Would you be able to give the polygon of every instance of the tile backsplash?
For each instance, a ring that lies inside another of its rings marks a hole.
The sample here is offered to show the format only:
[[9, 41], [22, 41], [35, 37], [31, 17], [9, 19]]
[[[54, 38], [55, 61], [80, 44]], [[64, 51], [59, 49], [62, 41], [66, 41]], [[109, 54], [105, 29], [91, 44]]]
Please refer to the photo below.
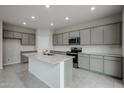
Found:
[[82, 47], [82, 52], [87, 53], [95, 53], [93, 52], [98, 53], [102, 53], [115, 54], [122, 54], [122, 47], [119, 45], [100, 45], [98, 46], [54, 46], [53, 49], [59, 51], [69, 51], [71, 47]]

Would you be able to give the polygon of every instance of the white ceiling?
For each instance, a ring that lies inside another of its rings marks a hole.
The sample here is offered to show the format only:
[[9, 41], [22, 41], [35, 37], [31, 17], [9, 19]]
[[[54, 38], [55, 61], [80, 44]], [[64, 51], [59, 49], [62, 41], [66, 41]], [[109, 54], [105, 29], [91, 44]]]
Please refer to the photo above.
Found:
[[[0, 19], [4, 21], [12, 24], [24, 26], [23, 25], [22, 23], [25, 22], [27, 23], [26, 27], [35, 28], [43, 28], [43, 29], [47, 28], [52, 29], [56, 29], [65, 27], [77, 24], [86, 22], [92, 20], [97, 19], [116, 14], [121, 12], [123, 6], [115, 5], [98, 5], [96, 7], [95, 5], [96, 9], [95, 11], [90, 11], [91, 6], [87, 5], [62, 5], [50, 6], [50, 8], [45, 8], [45, 6], [41, 5], [34, 5], [18, 6], [20, 5], [12, 6], [2, 6], [1, 4], [0, 9]], [[64, 19], [67, 15], [70, 19], [71, 20], [67, 21]], [[51, 22], [55, 23], [54, 24], [54, 26], [52, 28], [50, 25]], [[33, 19], [32, 21], [31, 16], [35, 16], [36, 18], [34, 21]]]

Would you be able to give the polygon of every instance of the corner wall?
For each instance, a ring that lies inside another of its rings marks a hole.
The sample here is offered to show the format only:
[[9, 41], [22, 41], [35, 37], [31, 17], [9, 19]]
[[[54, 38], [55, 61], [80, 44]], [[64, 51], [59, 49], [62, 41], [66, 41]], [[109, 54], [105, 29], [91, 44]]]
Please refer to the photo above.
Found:
[[2, 52], [3, 48], [2, 50], [3, 46], [3, 36], [2, 31], [3, 33], [2, 26], [2, 21], [0, 21], [0, 69], [4, 68], [3, 67], [3, 50]]

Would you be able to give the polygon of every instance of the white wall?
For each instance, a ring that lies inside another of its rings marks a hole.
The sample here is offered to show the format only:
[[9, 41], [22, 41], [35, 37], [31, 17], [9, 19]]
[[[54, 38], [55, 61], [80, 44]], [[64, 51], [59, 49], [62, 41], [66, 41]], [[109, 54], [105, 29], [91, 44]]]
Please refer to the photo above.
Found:
[[2, 64], [6, 65], [11, 64], [20, 63], [20, 49], [21, 51], [20, 44], [20, 40], [6, 39], [3, 41], [3, 48], [4, 46], [3, 50], [4, 56], [3, 57], [3, 61], [4, 63]]
[[[3, 42], [3, 64], [5, 65], [19, 63], [21, 62], [20, 56], [20, 52], [23, 51], [29, 51], [36, 50], [36, 47], [34, 46], [27, 46], [23, 45], [22, 47], [21, 42], [20, 40], [12, 39], [4, 39]], [[3, 28], [5, 29], [3, 30], [16, 31], [28, 33], [34, 33], [34, 30], [32, 29], [22, 27], [13, 25], [6, 24], [4, 24]]]
[[[56, 30], [52, 33], [57, 33], [68, 32], [74, 30], [83, 29], [84, 28], [96, 26], [107, 24], [114, 23], [114, 22], [118, 22], [122, 21], [122, 16], [121, 15], [117, 15], [115, 16], [107, 17], [102, 19], [91, 21], [84, 24], [81, 24], [74, 26], [64, 28], [62, 29]], [[99, 45], [95, 46], [75, 46], [78, 47], [82, 47], [82, 51], [85, 52], [100, 52], [111, 53], [114, 54], [112, 53], [117, 54], [122, 54], [122, 46], [121, 46], [114, 45], [116, 46], [103, 45], [97, 46]], [[67, 51], [71, 49], [69, 48], [73, 46], [54, 46], [53, 49], [56, 50]]]
[[21, 46], [20, 40], [12, 39], [4, 39], [3, 42], [3, 65], [7, 65], [11, 64], [20, 63], [21, 61], [20, 52], [23, 51], [28, 51], [35, 50], [37, 49], [33, 46]]
[[[124, 58], [124, 9], [123, 7], [122, 18], [122, 25], [123, 23], [122, 27], [123, 37], [122, 41], [123, 43], [122, 47], [123, 55]], [[123, 83], [124, 81], [124, 59], [123, 61]]]
[[36, 45], [38, 52], [42, 52], [43, 49], [49, 49], [47, 50], [52, 49], [52, 31], [51, 31], [48, 29], [37, 29], [36, 34]]
[[3, 50], [2, 52], [3, 48], [3, 43], [2, 30], [2, 21], [0, 21], [0, 69], [4, 68], [3, 67]]

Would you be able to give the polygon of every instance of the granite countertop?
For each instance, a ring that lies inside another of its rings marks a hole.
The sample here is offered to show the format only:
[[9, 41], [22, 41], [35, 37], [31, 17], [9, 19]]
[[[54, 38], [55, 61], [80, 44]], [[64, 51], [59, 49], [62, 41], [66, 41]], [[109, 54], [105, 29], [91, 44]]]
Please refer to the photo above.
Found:
[[100, 53], [96, 52], [82, 52], [78, 54], [82, 54], [95, 55], [105, 56], [116, 57], [123, 57], [122, 54], [107, 53], [99, 52]]
[[39, 53], [35, 53], [33, 54], [24, 54], [22, 55], [26, 56], [30, 58], [33, 58], [42, 62], [46, 62], [52, 64], [57, 64], [62, 62], [73, 58], [73, 57], [65, 55], [63, 55], [55, 54], [51, 56], [45, 55]]

